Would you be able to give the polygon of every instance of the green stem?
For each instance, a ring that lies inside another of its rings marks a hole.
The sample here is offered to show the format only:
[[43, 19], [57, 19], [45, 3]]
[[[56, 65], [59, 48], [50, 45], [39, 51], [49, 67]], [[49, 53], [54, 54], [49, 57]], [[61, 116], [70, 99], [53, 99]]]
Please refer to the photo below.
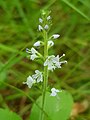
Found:
[[[44, 78], [43, 87], [42, 100], [42, 108], [44, 111], [45, 98], [46, 91], [48, 80], [48, 67], [46, 66], [44, 66]], [[48, 32], [44, 31], [44, 59], [45, 61], [48, 56], [48, 40], [47, 33]], [[44, 120], [44, 114], [42, 110], [41, 116], [41, 120]]]

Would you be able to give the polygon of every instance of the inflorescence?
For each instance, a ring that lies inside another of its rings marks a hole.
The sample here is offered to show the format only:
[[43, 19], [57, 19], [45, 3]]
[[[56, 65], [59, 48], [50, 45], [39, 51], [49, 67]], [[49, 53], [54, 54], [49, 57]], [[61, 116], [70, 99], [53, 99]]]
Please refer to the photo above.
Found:
[[[62, 61], [61, 62], [61, 58], [65, 56], [65, 54], [63, 54], [60, 58], [59, 55], [55, 56], [56, 55], [51, 55], [49, 56], [45, 59], [44, 60], [43, 64], [44, 68], [46, 66], [48, 67], [48, 71], [52, 71], [52, 73], [54, 69], [55, 70], [57, 68], [61, 68], [62, 63], [67, 63], [67, 62], [66, 60]], [[40, 70], [35, 70], [35, 74], [34, 74], [31, 76], [27, 77], [27, 81], [22, 83], [25, 84], [30, 88], [34, 85], [32, 84], [40, 83], [38, 82], [43, 82], [43, 72], [38, 71]], [[49, 29], [50, 31], [51, 23], [51, 17], [49, 14], [47, 17], [46, 15], [44, 19], [43, 15], [40, 19], [39, 17], [39, 20], [38, 31], [42, 33], [43, 34], [45, 30], [48, 34]], [[31, 60], [34, 60], [38, 58], [44, 58], [41, 54], [41, 53], [38, 52], [35, 48], [37, 47], [44, 46], [44, 42], [42, 41], [37, 41], [37, 43], [36, 41], [31, 49], [26, 48], [26, 51], [29, 55]], [[48, 41], [47, 44], [48, 42], [47, 46], [48, 44], [48, 49], [52, 47], [54, 44], [54, 40], [60, 37], [60, 35], [58, 34], [53, 34], [52, 36], [48, 37]], [[50, 96], [56, 96], [58, 92], [62, 92], [57, 89], [53, 88], [52, 87]]]

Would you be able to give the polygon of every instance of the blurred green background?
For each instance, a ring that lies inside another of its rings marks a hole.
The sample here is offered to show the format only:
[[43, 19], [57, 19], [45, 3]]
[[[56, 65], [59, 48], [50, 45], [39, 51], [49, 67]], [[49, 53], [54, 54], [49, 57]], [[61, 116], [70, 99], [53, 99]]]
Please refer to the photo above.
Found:
[[[4, 84], [0, 83], [0, 107], [8, 108], [16, 112], [24, 118], [22, 119], [28, 120], [28, 118], [32, 104], [32, 103], [27, 97], [22, 95], [17, 89], [18, 88], [28, 93], [32, 98], [36, 99], [40, 93], [36, 88], [30, 90], [21, 83], [26, 80], [27, 76], [33, 74], [34, 70], [40, 68], [41, 70], [43, 69], [39, 61], [33, 62], [28, 59], [25, 51], [26, 47], [31, 48], [34, 42], [38, 40], [38, 32], [37, 27], [39, 23], [38, 20], [41, 10], [45, 9], [47, 10], [51, 10], [52, 22], [52, 27], [50, 31], [50, 35], [57, 33], [61, 35], [59, 39], [55, 40], [55, 46], [50, 50], [50, 54], [61, 55], [64, 53], [66, 54], [65, 58], [68, 62], [68, 65], [63, 65], [62, 69], [58, 69], [50, 73], [49, 80], [49, 85], [52, 87], [60, 88], [68, 90], [73, 96], [75, 102], [79, 102], [86, 101], [89, 103], [90, 99], [90, 44], [89, 46], [90, 40], [90, 0], [0, 0], [0, 81], [4, 81]], [[77, 120], [90, 120], [90, 109], [88, 104], [88, 106], [81, 114], [76, 115], [74, 119]], [[11, 84], [12, 86], [7, 85]], [[12, 87], [15, 86], [15, 88]]]

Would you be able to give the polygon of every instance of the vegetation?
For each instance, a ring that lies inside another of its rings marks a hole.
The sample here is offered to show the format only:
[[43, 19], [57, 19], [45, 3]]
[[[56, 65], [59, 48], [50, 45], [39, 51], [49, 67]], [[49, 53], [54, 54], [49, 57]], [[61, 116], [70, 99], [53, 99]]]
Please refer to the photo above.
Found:
[[24, 1], [16, 0], [0, 0], [0, 15], [1, 13], [0, 20], [0, 108], [6, 108], [11, 110], [17, 113], [25, 120], [29, 120], [29, 116], [31, 109], [32, 105], [37, 98], [40, 94], [38, 88], [29, 89], [24, 85], [22, 84], [26, 79], [29, 75], [33, 73], [35, 69], [40, 68], [41, 70], [41, 62], [37, 61], [33, 62], [27, 59], [26, 48], [30, 48], [36, 41], [40, 39], [40, 37], [37, 30], [38, 22], [37, 22], [40, 15], [41, 10], [45, 9], [47, 10], [51, 10], [51, 14], [53, 22], [52, 28], [50, 31], [50, 36], [54, 33], [58, 33], [61, 35], [58, 40], [55, 40], [55, 48], [50, 50], [50, 53], [57, 55], [57, 54], [61, 55], [64, 53], [66, 54], [65, 59], [69, 63], [63, 67], [59, 71], [58, 69], [54, 72], [50, 72], [49, 81], [51, 87], [55, 86], [57, 88], [65, 89], [71, 93], [73, 97], [75, 103], [83, 103], [83, 101], [86, 101], [85, 104], [87, 107], [83, 110], [78, 112], [77, 108], [77, 114], [73, 114], [73, 120], [90, 120], [90, 110], [89, 106], [90, 96], [90, 66], [89, 62], [90, 58], [90, 48], [89, 44], [90, 40], [90, 0], [42, 0], [44, 1], [38, 0], [22, 0]]

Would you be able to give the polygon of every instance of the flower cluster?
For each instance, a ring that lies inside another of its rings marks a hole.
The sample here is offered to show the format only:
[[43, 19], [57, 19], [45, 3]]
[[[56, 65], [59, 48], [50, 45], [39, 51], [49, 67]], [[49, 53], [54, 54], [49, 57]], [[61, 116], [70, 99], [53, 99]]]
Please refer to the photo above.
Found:
[[[58, 54], [57, 56], [53, 55], [47, 56], [47, 58], [45, 58], [33, 47], [37, 47], [35, 48], [42, 46], [40, 45], [45, 46], [44, 41], [40, 41], [40, 40], [34, 43], [32, 48], [30, 49], [28, 49], [27, 47], [26, 52], [29, 53], [30, 57], [31, 60], [35, 60], [35, 59], [43, 57], [44, 58], [43, 65], [45, 68], [47, 65], [47, 69], [53, 72], [53, 70], [55, 70], [57, 68], [61, 68], [62, 63], [67, 63], [67, 61], [65, 60], [61, 61], [61, 58], [65, 56], [65, 54], [64, 54], [60, 57]], [[51, 26], [51, 16], [49, 15], [45, 15], [43, 18], [43, 16], [40, 18], [39, 19], [38, 31], [41, 33], [42, 33], [44, 39], [44, 35], [45, 31], [47, 34]], [[31, 88], [33, 84], [41, 82], [43, 82], [43, 76], [42, 72], [38, 71], [40, 70], [35, 70], [35, 74], [31, 76], [27, 77], [27, 81], [22, 83], [28, 85], [29, 88]], [[58, 34], [53, 34], [53, 35], [49, 37], [47, 35], [47, 41], [46, 39], [47, 45], [48, 50], [50, 47], [54, 46], [54, 40], [60, 37], [60, 35]], [[58, 92], [61, 92], [57, 89], [53, 88], [52, 87], [50, 96], [56, 96]]]
[[[51, 21], [49, 20], [51, 20], [51, 16], [47, 16], [46, 19], [46, 21], [45, 21], [41, 18], [39, 18], [39, 22], [40, 24], [38, 26], [38, 30], [41, 31], [45, 30], [49, 30], [49, 26]], [[44, 22], [45, 22], [45, 23], [44, 24]]]
[[52, 71], [56, 68], [61, 68], [61, 64], [63, 63], [67, 63], [67, 61], [65, 60], [60, 62], [60, 59], [61, 58], [66, 55], [64, 54], [60, 57], [59, 56], [58, 54], [56, 57], [54, 55], [48, 56], [48, 57], [44, 63], [44, 66], [48, 66], [48, 70], [51, 70]]
[[23, 82], [23, 84], [27, 84], [30, 89], [35, 82], [36, 84], [36, 81], [31, 77], [33, 76], [29, 76], [28, 78], [27, 76], [27, 81], [25, 82]]
[[39, 53], [32, 47], [30, 51], [28, 48], [26, 48], [26, 52], [30, 54], [30, 59], [33, 60], [39, 56], [37, 54]]
[[43, 81], [43, 77], [42, 72], [38, 71], [40, 70], [35, 70], [35, 74], [31, 76], [27, 77], [27, 81], [22, 83], [28, 85], [29, 88], [31, 88], [34, 83], [44, 82]]

